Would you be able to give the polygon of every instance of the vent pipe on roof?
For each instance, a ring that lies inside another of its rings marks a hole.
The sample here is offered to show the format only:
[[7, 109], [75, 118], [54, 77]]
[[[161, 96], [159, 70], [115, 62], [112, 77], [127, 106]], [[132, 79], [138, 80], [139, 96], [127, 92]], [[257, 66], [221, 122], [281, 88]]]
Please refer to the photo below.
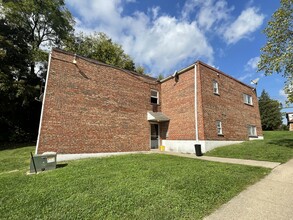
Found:
[[177, 73], [178, 73], [177, 70], [173, 73], [172, 77], [176, 77]]
[[74, 58], [72, 62], [74, 63], [72, 64], [76, 64], [77, 63], [76, 58], [76, 54], [74, 54]]
[[173, 73], [172, 77], [175, 78], [175, 82], [178, 82], [179, 80], [178, 71], [177, 70]]

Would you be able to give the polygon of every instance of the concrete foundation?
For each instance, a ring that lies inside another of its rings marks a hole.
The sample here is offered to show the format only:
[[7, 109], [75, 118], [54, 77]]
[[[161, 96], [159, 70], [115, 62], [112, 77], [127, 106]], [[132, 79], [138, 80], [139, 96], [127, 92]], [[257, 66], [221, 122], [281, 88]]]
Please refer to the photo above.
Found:
[[194, 145], [196, 144], [200, 144], [202, 152], [204, 153], [218, 147], [235, 144], [241, 143], [244, 141], [205, 141], [187, 140], [162, 140], [162, 145], [165, 146], [165, 150], [167, 151], [185, 153], [195, 153], [195, 149]]

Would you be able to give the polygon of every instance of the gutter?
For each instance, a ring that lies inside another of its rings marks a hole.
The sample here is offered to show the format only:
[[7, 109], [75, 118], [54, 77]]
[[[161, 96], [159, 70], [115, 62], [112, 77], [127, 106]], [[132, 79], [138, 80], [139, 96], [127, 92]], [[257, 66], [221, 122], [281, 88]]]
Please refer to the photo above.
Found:
[[196, 142], [200, 141], [199, 140], [198, 129], [198, 114], [197, 97], [197, 64], [194, 64], [194, 92], [195, 90], [194, 99], [194, 103], [195, 107], [194, 105], [195, 117], [195, 134]]
[[41, 130], [43, 117], [44, 108], [46, 96], [47, 87], [48, 83], [49, 74], [51, 61], [52, 49], [51, 50], [49, 54], [48, 65], [48, 67], [47, 72], [45, 85], [44, 94], [42, 102], [41, 114], [40, 117], [39, 126], [37, 142], [36, 147], [35, 154], [39, 153], [38, 152], [39, 142]]

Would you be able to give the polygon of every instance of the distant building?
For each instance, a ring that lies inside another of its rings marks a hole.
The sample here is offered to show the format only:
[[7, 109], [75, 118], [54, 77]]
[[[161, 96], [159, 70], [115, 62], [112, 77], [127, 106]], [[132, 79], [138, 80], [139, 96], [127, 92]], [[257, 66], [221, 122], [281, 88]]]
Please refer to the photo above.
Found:
[[286, 116], [289, 128], [289, 131], [293, 131], [293, 112], [289, 112], [291, 113], [286, 113]]
[[166, 150], [188, 153], [194, 153], [194, 144], [201, 144], [203, 153], [219, 146], [241, 142], [245, 140], [263, 139], [257, 96], [253, 88], [210, 66], [199, 61], [187, 67], [160, 81], [154, 78], [122, 69], [54, 48], [50, 55], [47, 77], [36, 152], [54, 151], [63, 154], [141, 151], [148, 151], [164, 144]]

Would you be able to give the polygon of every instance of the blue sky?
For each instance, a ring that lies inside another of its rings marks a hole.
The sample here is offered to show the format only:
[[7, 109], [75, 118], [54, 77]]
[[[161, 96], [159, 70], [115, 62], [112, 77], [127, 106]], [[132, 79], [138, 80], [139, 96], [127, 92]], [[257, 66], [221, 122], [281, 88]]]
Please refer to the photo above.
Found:
[[[161, 74], [167, 76], [193, 63], [197, 60], [205, 62], [243, 82], [249, 84], [254, 78], [260, 78], [257, 89], [259, 95], [264, 88], [269, 93], [271, 97], [283, 102], [287, 99], [283, 91], [284, 79], [278, 75], [266, 76], [262, 73], [255, 70], [259, 59], [261, 47], [266, 43], [266, 38], [262, 31], [266, 26], [268, 21], [280, 4], [278, 0], [253, 0], [247, 1], [217, 0], [112, 0], [67, 0], [66, 5], [76, 19], [76, 32], [83, 32], [89, 34], [95, 32], [104, 32], [117, 43], [121, 44], [126, 53], [134, 59], [135, 63], [144, 67], [147, 73], [157, 76]], [[285, 111], [293, 111], [292, 108]]]

